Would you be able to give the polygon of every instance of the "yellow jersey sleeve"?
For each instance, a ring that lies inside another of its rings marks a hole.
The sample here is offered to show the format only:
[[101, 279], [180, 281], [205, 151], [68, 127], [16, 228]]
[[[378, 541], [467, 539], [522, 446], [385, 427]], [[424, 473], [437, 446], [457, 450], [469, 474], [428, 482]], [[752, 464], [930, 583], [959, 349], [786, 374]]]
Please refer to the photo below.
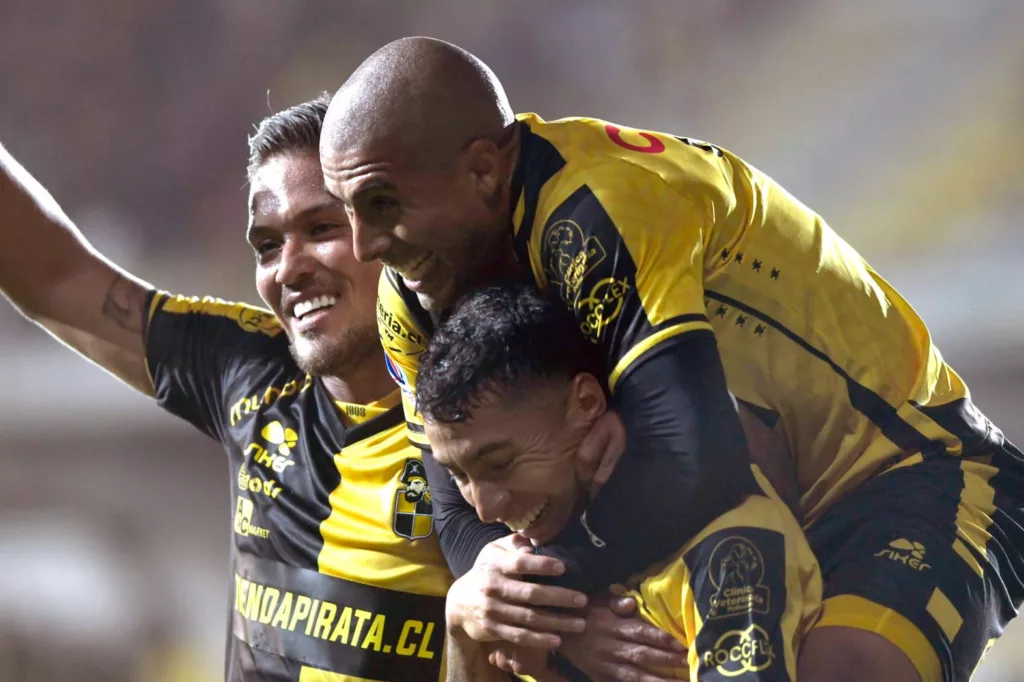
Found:
[[431, 322], [420, 317], [426, 313], [418, 306], [410, 305], [405, 298], [409, 293], [401, 287], [396, 274], [389, 268], [384, 268], [379, 281], [377, 319], [379, 336], [385, 353], [385, 360], [389, 373], [401, 389], [403, 409], [405, 416], [410, 444], [422, 449], [429, 449], [429, 443], [424, 432], [422, 418], [416, 406], [415, 389], [419, 358], [426, 348], [428, 337], [426, 328]]
[[535, 278], [564, 301], [577, 318], [581, 332], [591, 341], [604, 347], [610, 389], [614, 391], [620, 380], [640, 358], [666, 340], [696, 330], [712, 330], [705, 313], [704, 294], [705, 253], [711, 241], [712, 209], [698, 191], [689, 191], [650, 165], [641, 165], [628, 157], [588, 155], [578, 160], [571, 157], [557, 179], [543, 189], [530, 239], [530, 258]]
[[643, 617], [680, 640], [688, 649], [688, 672], [671, 671], [682, 680], [716, 680], [744, 675], [742, 679], [763, 682], [788, 682], [795, 679], [799, 644], [817, 620], [821, 608], [822, 584], [818, 565], [799, 524], [755, 466], [754, 475], [765, 494], [749, 496], [744, 503], [718, 518], [685, 546], [680, 555], [663, 568], [650, 573], [631, 594], [639, 600]]

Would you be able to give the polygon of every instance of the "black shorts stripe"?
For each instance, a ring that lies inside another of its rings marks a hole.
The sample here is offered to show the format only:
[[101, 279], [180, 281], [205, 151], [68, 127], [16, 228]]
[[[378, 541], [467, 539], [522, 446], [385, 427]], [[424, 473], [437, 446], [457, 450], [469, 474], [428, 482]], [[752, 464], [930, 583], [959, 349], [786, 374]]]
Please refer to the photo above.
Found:
[[908, 453], [920, 452], [927, 457], [945, 452], [945, 445], [938, 441], [933, 441], [902, 419], [895, 408], [890, 405], [880, 396], [848, 375], [842, 368], [824, 353], [770, 316], [748, 305], [730, 297], [710, 290], [705, 290], [706, 297], [732, 306], [758, 318], [783, 334], [802, 348], [830, 366], [847, 384], [851, 405], [874, 423], [889, 440]]

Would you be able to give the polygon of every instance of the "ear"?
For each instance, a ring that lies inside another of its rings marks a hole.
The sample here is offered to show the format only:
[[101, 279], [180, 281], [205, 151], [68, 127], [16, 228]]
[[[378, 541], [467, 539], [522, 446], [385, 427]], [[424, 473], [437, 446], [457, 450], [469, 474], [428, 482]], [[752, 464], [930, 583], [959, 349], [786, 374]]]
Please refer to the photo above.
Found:
[[607, 411], [607, 400], [600, 381], [591, 374], [585, 372], [575, 375], [572, 381], [568, 405], [568, 418], [570, 422], [578, 421], [578, 425], [588, 429], [595, 423], [597, 419]]
[[492, 140], [480, 138], [473, 141], [464, 153], [467, 169], [473, 176], [482, 195], [488, 197], [493, 196], [502, 184], [501, 161], [501, 152]]

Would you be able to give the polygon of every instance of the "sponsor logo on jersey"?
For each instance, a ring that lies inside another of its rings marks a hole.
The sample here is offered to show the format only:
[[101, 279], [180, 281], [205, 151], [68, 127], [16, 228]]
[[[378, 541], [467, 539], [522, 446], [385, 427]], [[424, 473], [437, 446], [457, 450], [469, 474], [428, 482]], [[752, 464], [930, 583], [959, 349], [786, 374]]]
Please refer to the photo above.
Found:
[[268, 538], [270, 533], [268, 529], [263, 528], [253, 525], [252, 520], [254, 509], [254, 505], [252, 501], [244, 497], [239, 496], [237, 502], [236, 511], [234, 519], [234, 532], [241, 536], [254, 536], [264, 538]]
[[421, 460], [411, 458], [406, 460], [400, 481], [404, 485], [397, 490], [395, 495], [393, 529], [396, 535], [411, 540], [429, 537], [433, 530], [432, 506], [430, 489], [426, 477], [424, 466]]
[[600, 280], [596, 283], [587, 296], [577, 301], [576, 307], [582, 315], [580, 327], [584, 335], [593, 342], [597, 342], [606, 327], [620, 315], [625, 303], [625, 298], [632, 287], [626, 279], [619, 279], [608, 277]]
[[250, 396], [243, 397], [231, 406], [229, 413], [232, 427], [246, 416], [256, 412], [262, 407], [270, 406], [279, 399], [296, 395], [304, 392], [312, 386], [312, 377], [308, 375], [302, 380], [292, 380], [280, 386], [269, 386], [261, 392], [257, 392]]
[[261, 430], [260, 434], [266, 445], [254, 442], [249, 444], [243, 454], [251, 457], [252, 461], [261, 466], [279, 474], [283, 473], [286, 468], [295, 465], [295, 461], [291, 458], [292, 453], [298, 442], [298, 435], [296, 431], [283, 425], [280, 421], [272, 421]]
[[714, 669], [724, 677], [736, 677], [748, 672], [760, 672], [766, 670], [774, 661], [775, 653], [767, 631], [759, 625], [753, 624], [743, 630], [733, 630], [726, 632], [718, 639], [713, 647], [703, 653], [701, 660], [702, 666], [706, 669]]
[[[404, 617], [400, 608], [390, 613], [310, 596], [273, 585], [246, 578], [236, 573], [233, 609], [243, 618], [253, 623], [275, 629], [279, 633], [274, 646], [281, 646], [281, 635], [288, 641], [294, 641], [288, 632], [313, 638], [324, 644], [339, 645], [359, 650], [435, 662], [443, 650], [443, 620], [437, 623], [423, 618]], [[401, 606], [401, 594], [396, 592], [393, 598]], [[346, 593], [342, 589], [337, 596], [344, 598]]]
[[385, 353], [385, 362], [388, 373], [397, 384], [403, 388], [409, 384], [405, 373], [401, 367], [396, 363]]
[[263, 481], [260, 477], [250, 475], [246, 469], [245, 462], [240, 466], [236, 480], [239, 490], [246, 491], [255, 494], [262, 494], [274, 499], [279, 495], [282, 489], [277, 483], [275, 479]]
[[921, 543], [903, 538], [897, 538], [889, 543], [888, 547], [874, 554], [875, 557], [880, 557], [903, 564], [914, 570], [921, 571], [928, 570], [932, 566], [924, 561], [926, 550], [925, 546]]
[[595, 236], [584, 238], [582, 230], [576, 222], [566, 219], [557, 221], [549, 226], [545, 231], [542, 249], [544, 256], [544, 268], [551, 285], [559, 287], [562, 299], [572, 304], [577, 300], [584, 278], [607, 257], [606, 249]]
[[746, 538], [739, 536], [730, 536], [718, 543], [712, 551], [709, 562], [709, 579], [716, 589], [710, 600], [710, 606], [706, 620], [720, 618], [753, 612], [765, 614], [770, 610], [770, 588], [761, 585], [766, 571], [762, 554], [755, 544]]
[[383, 302], [378, 297], [377, 314], [378, 331], [384, 346], [389, 350], [400, 354], [415, 355], [423, 351], [426, 345], [426, 341], [423, 335], [413, 329], [400, 318], [387, 309]]

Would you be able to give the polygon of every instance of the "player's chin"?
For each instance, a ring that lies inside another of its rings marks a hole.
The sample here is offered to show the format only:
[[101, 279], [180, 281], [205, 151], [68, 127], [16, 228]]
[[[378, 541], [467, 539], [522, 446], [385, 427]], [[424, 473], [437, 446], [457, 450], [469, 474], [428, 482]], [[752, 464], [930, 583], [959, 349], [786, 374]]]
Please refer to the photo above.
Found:
[[565, 527], [569, 522], [572, 515], [572, 506], [557, 498], [551, 498], [545, 510], [530, 527], [520, 533], [531, 541], [535, 545], [543, 545], [552, 541]]
[[415, 292], [422, 308], [430, 311], [439, 312], [446, 310], [454, 306], [462, 294], [466, 291], [468, 287], [460, 286], [458, 279], [451, 274], [452, 270], [444, 264], [439, 264], [431, 276], [428, 285]]
[[304, 334], [292, 338], [290, 349], [293, 358], [300, 369], [309, 374], [316, 376], [324, 375], [329, 373], [338, 365], [338, 349], [323, 335]]

